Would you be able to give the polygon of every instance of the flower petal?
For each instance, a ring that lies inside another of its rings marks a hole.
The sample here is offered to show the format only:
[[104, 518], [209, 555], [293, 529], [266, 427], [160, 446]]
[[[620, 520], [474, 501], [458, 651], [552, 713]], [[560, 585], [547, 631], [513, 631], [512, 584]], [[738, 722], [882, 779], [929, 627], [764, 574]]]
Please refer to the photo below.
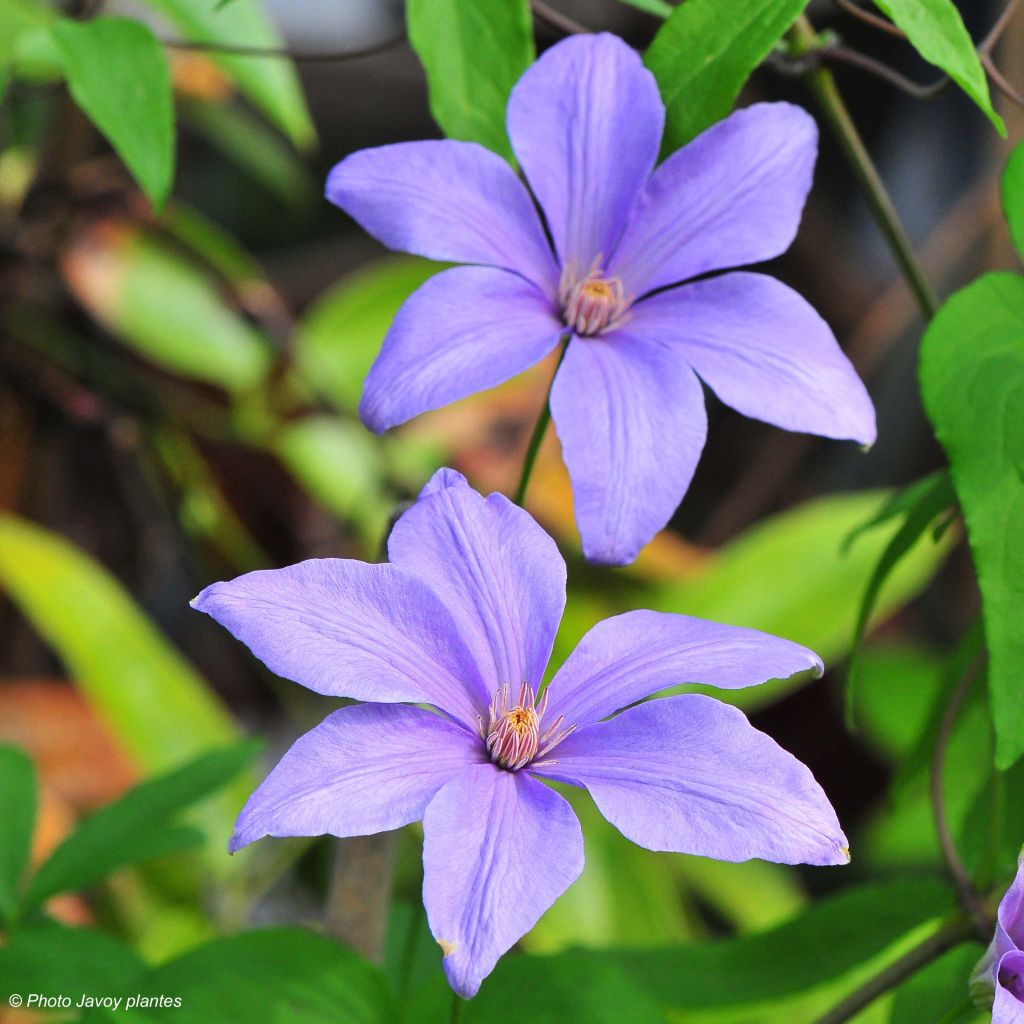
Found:
[[484, 267], [451, 268], [428, 280], [402, 305], [385, 339], [382, 350], [368, 374], [360, 404], [360, 415], [367, 428], [379, 433], [424, 412], [497, 385], [533, 365], [555, 348], [564, 328], [555, 315], [550, 303], [536, 288], [515, 274]]
[[579, 875], [584, 863], [582, 835], [578, 820], [565, 799], [523, 772], [508, 772], [489, 764], [469, 767], [442, 788], [427, 807], [424, 818], [424, 902], [431, 931], [444, 951], [443, 965], [451, 987], [464, 998], [471, 998], [500, 958], [539, 918]]
[[391, 565], [336, 559], [312, 559], [282, 569], [257, 571], [207, 587], [191, 604], [223, 625], [274, 672], [319, 693], [385, 703], [407, 701], [432, 703], [475, 728], [477, 715], [485, 711], [492, 693], [481, 679], [468, 649], [461, 641], [453, 619], [433, 592], [420, 580]]
[[799, 294], [769, 276], [739, 271], [672, 289], [643, 300], [634, 307], [630, 330], [639, 336], [668, 345], [686, 361], [725, 404], [746, 415], [786, 429], [871, 444], [876, 436], [874, 409], [866, 389], [825, 322]]
[[356, 220], [368, 232], [390, 248], [438, 260], [491, 265], [519, 273], [553, 295], [558, 281], [558, 272], [535, 207], [525, 187], [504, 159], [477, 143], [448, 140], [433, 140], [394, 144], [355, 152], [331, 169], [326, 188], [326, 197]]
[[807, 767], [750, 724], [740, 710], [706, 696], [690, 694], [650, 701], [571, 735], [550, 752], [556, 764], [531, 771], [588, 788], [602, 814], [632, 841], [651, 850], [689, 853], [732, 862], [760, 858], [781, 863], [840, 864], [848, 862], [847, 844], [830, 803]]
[[806, 197], [811, 185], [818, 139], [816, 123], [803, 109], [786, 103], [761, 103], [733, 113], [669, 157], [656, 171], [645, 188], [609, 268], [609, 274], [621, 277], [627, 294], [639, 295], [708, 272], [771, 259], [786, 250], [795, 236]]
[[402, 705], [367, 704], [339, 709], [297, 740], [248, 800], [238, 818], [229, 848], [233, 852], [264, 836], [367, 835], [397, 828], [421, 818], [428, 803], [441, 788], [467, 766], [487, 760], [480, 737], [424, 709]]
[[571, 340], [551, 392], [551, 410], [573, 487], [576, 518], [587, 560], [604, 564], [625, 564], [634, 560], [641, 547], [666, 525], [687, 490], [705, 442], [707, 422], [701, 385], [683, 359], [662, 346], [647, 343], [631, 325], [601, 337]]
[[992, 1010], [992, 1024], [1024, 1024], [1024, 1004], [1021, 1000], [1024, 995], [1024, 951], [1012, 950], [1003, 955], [998, 964], [994, 1004]]
[[470, 650], [482, 678], [491, 685], [491, 693], [506, 682], [514, 692], [523, 681], [537, 688], [543, 677], [565, 603], [567, 569], [555, 543], [528, 514], [499, 493], [483, 498], [456, 472], [441, 469], [424, 490], [424, 496], [398, 520], [388, 541], [390, 562], [427, 583], [453, 617], [460, 638]]
[[548, 689], [548, 716], [564, 715], [566, 722], [586, 726], [660, 690], [683, 683], [701, 683], [729, 689], [746, 687], [812, 669], [819, 677], [824, 669], [821, 660], [810, 650], [792, 642], [752, 629], [723, 625], [683, 615], [643, 610], [636, 610], [601, 621], [587, 633], [556, 674]]
[[547, 51], [522, 77], [511, 92], [506, 121], [513, 148], [542, 207], [562, 266], [573, 263], [584, 273], [597, 255], [610, 256], [621, 235], [630, 212], [656, 161], [664, 122], [664, 109], [653, 75], [644, 67], [639, 55], [615, 35], [604, 34], [571, 36]]

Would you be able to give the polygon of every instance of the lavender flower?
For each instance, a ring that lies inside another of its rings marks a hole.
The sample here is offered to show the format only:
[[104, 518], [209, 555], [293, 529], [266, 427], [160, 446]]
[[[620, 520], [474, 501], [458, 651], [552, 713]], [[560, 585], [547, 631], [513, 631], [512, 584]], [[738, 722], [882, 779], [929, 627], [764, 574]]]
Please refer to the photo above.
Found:
[[526, 513], [497, 493], [484, 499], [451, 470], [441, 470], [395, 527], [389, 540], [390, 565], [322, 558], [209, 586], [194, 602], [250, 647], [272, 670], [318, 692], [371, 702], [338, 710], [297, 741], [247, 802], [229, 844], [232, 852], [264, 836], [371, 834], [424, 819], [424, 902], [451, 986], [461, 995], [471, 997], [497, 961], [579, 875], [584, 862], [581, 828], [567, 801], [541, 781], [553, 779], [587, 788], [604, 816], [634, 842], [653, 850], [676, 851], [735, 861], [758, 857], [784, 863], [840, 864], [847, 861], [846, 842], [832, 808], [807, 768], [748, 723], [741, 711], [700, 694], [669, 697], [615, 712], [669, 686], [691, 680], [732, 689], [822, 666], [804, 647], [759, 632], [663, 613], [635, 610], [594, 626], [536, 700], [565, 601], [565, 566], [553, 542]]
[[976, 969], [971, 981], [972, 995], [980, 1005], [992, 1005], [992, 1024], [1024, 1024], [1024, 860], [1021, 860], [1014, 880], [999, 905], [994, 939]]
[[533, 196], [501, 158], [476, 144], [449, 140], [403, 143], [357, 152], [334, 167], [327, 182], [327, 196], [387, 246], [433, 259], [478, 265], [448, 269], [426, 282], [400, 309], [366, 382], [360, 410], [364, 423], [377, 433], [471, 393], [495, 386], [539, 361], [567, 337], [568, 348], [551, 390], [551, 411], [574, 488], [576, 518], [588, 560], [626, 564], [669, 519], [688, 488], [705, 441], [707, 424], [701, 380], [734, 409], [780, 427], [869, 444], [876, 438], [872, 402], [826, 324], [800, 296], [770, 277], [742, 271], [693, 281], [703, 274], [774, 258], [788, 247], [796, 232], [816, 158], [817, 126], [803, 109], [784, 103], [758, 104], [732, 114], [655, 168], [665, 113], [654, 79], [631, 48], [612, 35], [570, 37], [545, 53], [512, 90], [507, 113], [508, 132]]

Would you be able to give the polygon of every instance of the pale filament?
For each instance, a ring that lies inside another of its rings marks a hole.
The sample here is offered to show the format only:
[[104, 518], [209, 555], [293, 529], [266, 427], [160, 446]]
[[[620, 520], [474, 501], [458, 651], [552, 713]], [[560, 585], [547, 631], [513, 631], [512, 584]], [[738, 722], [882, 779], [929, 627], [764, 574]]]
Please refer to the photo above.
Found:
[[586, 274], [580, 277], [575, 261], [570, 261], [563, 270], [559, 288], [559, 298], [566, 326], [581, 336], [593, 336], [620, 326], [628, 319], [632, 298], [626, 295], [620, 278], [604, 276], [600, 254], [593, 261]]
[[564, 717], [560, 714], [546, 727], [541, 727], [548, 700], [547, 690], [537, 702], [534, 689], [524, 682], [520, 689], [517, 702], [510, 707], [509, 685], [504, 683], [498, 690], [490, 705], [487, 726], [479, 719], [480, 732], [492, 761], [504, 769], [515, 771], [534, 762], [552, 749], [576, 728], [575, 724], [564, 727]]

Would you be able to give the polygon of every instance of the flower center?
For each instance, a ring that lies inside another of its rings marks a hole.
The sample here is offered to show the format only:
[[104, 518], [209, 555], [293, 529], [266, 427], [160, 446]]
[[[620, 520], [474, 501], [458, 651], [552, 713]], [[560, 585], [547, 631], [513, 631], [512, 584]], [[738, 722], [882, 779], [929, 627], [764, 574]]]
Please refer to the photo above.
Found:
[[593, 336], [622, 324], [627, 318], [630, 300], [625, 294], [621, 280], [615, 277], [605, 277], [601, 265], [601, 257], [597, 256], [586, 274], [581, 276], [574, 262], [567, 264], [562, 273], [559, 291], [559, 297], [565, 324], [579, 336]]
[[500, 687], [490, 705], [487, 726], [480, 719], [480, 732], [492, 762], [505, 769], [515, 771], [531, 763], [540, 764], [534, 759], [546, 753], [575, 729], [575, 725], [563, 729], [563, 716], [559, 715], [546, 729], [541, 730], [541, 723], [547, 703], [547, 691], [543, 694], [538, 704], [533, 688], [523, 682], [515, 706], [510, 707], [509, 688], [507, 684]]

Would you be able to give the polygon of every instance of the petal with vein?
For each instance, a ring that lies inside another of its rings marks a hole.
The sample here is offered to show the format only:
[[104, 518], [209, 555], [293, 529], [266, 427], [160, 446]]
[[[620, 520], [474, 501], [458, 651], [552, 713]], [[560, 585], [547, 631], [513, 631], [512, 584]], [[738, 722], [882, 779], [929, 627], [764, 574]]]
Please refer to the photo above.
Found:
[[356, 220], [363, 228], [389, 248], [437, 260], [497, 266], [522, 275], [553, 296], [559, 275], [534, 204], [519, 178], [503, 159], [477, 143], [451, 140], [430, 140], [395, 144], [355, 152], [334, 167], [327, 180], [326, 197]]
[[379, 434], [422, 413], [499, 384], [532, 366], [555, 348], [564, 329], [548, 299], [532, 285], [513, 273], [484, 267], [458, 267], [443, 272], [428, 280], [403, 303], [386, 337], [380, 354], [367, 375], [359, 411], [365, 426]]
[[605, 34], [572, 36], [547, 51], [523, 76], [511, 92], [506, 122], [513, 149], [543, 210], [562, 265], [574, 263], [583, 274], [598, 255], [608, 258], [619, 240], [631, 210], [655, 164], [664, 123], [664, 109], [653, 75], [644, 67], [638, 54], [615, 35]]
[[807, 767], [752, 726], [738, 709], [705, 696], [691, 694], [650, 701], [570, 735], [549, 753], [558, 764], [532, 770], [588, 789], [602, 814], [630, 840], [650, 850], [687, 853], [733, 862], [759, 858], [780, 863], [841, 864], [848, 862], [847, 843], [830, 803]]
[[460, 637], [471, 651], [481, 676], [495, 689], [506, 682], [514, 693], [524, 681], [537, 688], [543, 677], [565, 602], [566, 569], [555, 543], [529, 514], [498, 493], [483, 498], [457, 473], [442, 469], [424, 490], [425, 494], [397, 522], [388, 541], [390, 562], [427, 583], [452, 615]]
[[489, 764], [468, 768], [441, 789], [428, 806], [424, 818], [424, 902], [431, 931], [444, 951], [443, 965], [451, 987], [464, 998], [473, 997], [500, 957], [527, 931], [580, 874], [583, 866], [583, 840], [578, 820], [565, 799], [524, 772], [508, 772]]
[[240, 814], [228, 849], [233, 852], [264, 836], [359, 836], [394, 829], [420, 819], [433, 796], [466, 766], [486, 760], [481, 738], [437, 715], [413, 706], [368, 704], [343, 708], [329, 715], [322, 723], [298, 739], [249, 799]]
[[635, 610], [599, 622], [587, 633], [556, 674], [549, 687], [547, 716], [564, 715], [566, 722], [586, 726], [663, 689], [685, 683], [701, 683], [729, 689], [746, 687], [809, 670], [820, 676], [824, 667], [814, 652], [792, 642], [753, 629], [724, 625], [688, 616], [647, 610]]

